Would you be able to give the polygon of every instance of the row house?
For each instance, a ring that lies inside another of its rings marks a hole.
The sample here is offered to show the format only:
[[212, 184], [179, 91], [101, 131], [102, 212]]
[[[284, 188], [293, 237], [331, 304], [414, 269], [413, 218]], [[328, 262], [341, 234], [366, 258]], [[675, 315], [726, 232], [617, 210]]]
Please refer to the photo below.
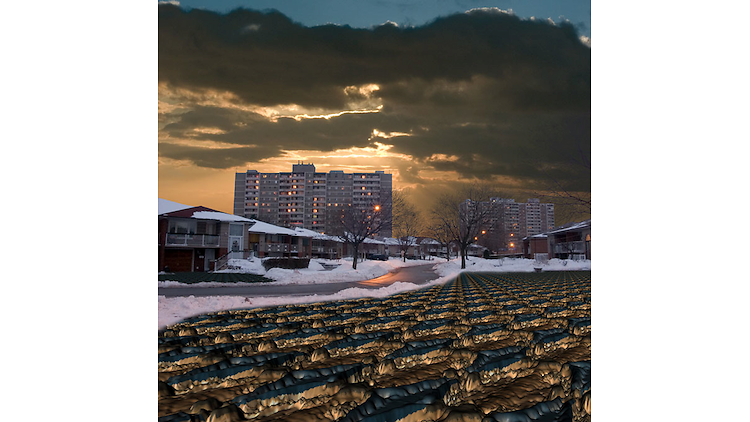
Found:
[[429, 238], [421, 238], [419, 241], [423, 256], [434, 256], [445, 255], [447, 252], [447, 248], [442, 246], [437, 240]]
[[544, 233], [525, 237], [523, 240], [523, 256], [526, 258], [542, 260], [550, 258], [567, 259], [591, 259], [591, 220], [587, 220], [580, 222], [572, 223]]
[[247, 238], [246, 233], [253, 221], [246, 218], [225, 213], [201, 206], [194, 207], [159, 198], [158, 213], [159, 248], [158, 263], [159, 271], [175, 271], [182, 272], [211, 271], [215, 269], [216, 260], [222, 257], [243, 258]]
[[248, 231], [248, 249], [253, 255], [261, 258], [270, 257], [310, 257], [312, 252], [312, 236], [309, 234], [271, 224], [257, 220], [252, 220], [253, 222]]
[[296, 227], [294, 231], [303, 235], [310, 236], [310, 258], [339, 259], [343, 257], [345, 250], [343, 242], [338, 237], [316, 232], [312, 230]]
[[543, 261], [547, 260], [549, 256], [548, 241], [546, 232], [542, 234], [538, 234], [531, 236], [524, 237], [522, 241], [523, 247], [523, 257], [525, 258]]
[[591, 220], [586, 220], [581, 222], [575, 223], [547, 232], [547, 239], [550, 258], [569, 259], [584, 259], [591, 260]]

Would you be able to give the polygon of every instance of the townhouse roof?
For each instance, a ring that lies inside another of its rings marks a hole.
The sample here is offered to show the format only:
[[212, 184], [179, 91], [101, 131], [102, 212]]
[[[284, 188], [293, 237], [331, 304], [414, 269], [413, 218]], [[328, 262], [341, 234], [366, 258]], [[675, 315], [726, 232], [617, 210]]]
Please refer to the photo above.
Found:
[[391, 237], [387, 237], [382, 240], [384, 244], [389, 245], [399, 245], [399, 243], [397, 239]]
[[556, 229], [547, 232], [525, 237], [521, 240], [534, 239], [547, 238], [549, 234], [563, 233], [565, 232], [579, 230], [589, 228], [591, 227], [591, 219], [579, 222], [570, 223]]
[[179, 203], [160, 198], [158, 198], [158, 215], [166, 214], [169, 213], [190, 208], [193, 208], [193, 206]]
[[365, 238], [363, 242], [363, 243], [376, 244], [385, 244], [385, 242], [378, 240], [370, 238]]
[[296, 227], [293, 231], [297, 232], [299, 236], [308, 237], [318, 240], [331, 240], [338, 241], [341, 240], [334, 236], [326, 235], [322, 233], [317, 232], [313, 230]]
[[591, 219], [584, 221], [570, 224], [547, 232], [547, 234], [563, 233], [569, 231], [579, 230], [591, 227]]
[[192, 216], [192, 218], [201, 219], [217, 220], [221, 221], [238, 222], [252, 222], [253, 220], [248, 219], [244, 217], [239, 216], [217, 211], [207, 211], [195, 211]]
[[548, 237], [547, 233], [539, 233], [541, 234], [537, 234], [529, 236], [524, 237], [522, 240], [533, 239], [544, 239]]
[[170, 201], [159, 198], [159, 202], [158, 215], [170, 217], [191, 218], [206, 220], [213, 220], [233, 222], [250, 222], [252, 220], [239, 216], [229, 214], [201, 206], [191, 206]]
[[274, 234], [278, 234], [301, 237], [312, 237], [310, 236], [299, 233], [294, 230], [278, 226], [268, 223], [257, 220], [249, 220], [255, 222], [249, 227], [249, 232], [253, 233]]

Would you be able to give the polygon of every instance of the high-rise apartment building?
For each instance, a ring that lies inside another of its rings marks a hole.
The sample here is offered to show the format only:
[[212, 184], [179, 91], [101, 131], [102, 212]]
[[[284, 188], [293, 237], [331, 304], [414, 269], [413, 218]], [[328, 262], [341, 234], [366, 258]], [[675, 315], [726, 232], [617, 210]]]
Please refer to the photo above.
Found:
[[539, 199], [528, 199], [526, 203], [516, 203], [514, 199], [509, 199], [493, 197], [488, 201], [478, 204], [484, 209], [489, 209], [486, 223], [477, 239], [478, 243], [494, 252], [510, 254], [519, 253], [522, 249], [522, 238], [541, 233], [554, 229], [554, 204], [548, 203], [540, 203]]
[[[392, 175], [381, 171], [370, 173], [345, 173], [341, 171], [331, 171], [327, 173], [316, 172], [313, 164], [298, 163], [293, 165], [292, 172], [272, 173], [260, 173], [255, 170], [249, 170], [244, 173], [236, 173], [234, 203], [234, 214], [248, 218], [255, 218], [268, 223], [289, 227], [300, 227], [321, 232], [331, 229], [332, 219], [345, 207], [364, 207], [374, 203], [389, 203], [392, 199]], [[391, 236], [390, 228], [380, 235]]]
[[540, 203], [539, 199], [528, 199], [526, 203], [519, 204], [519, 219], [524, 222], [520, 227], [520, 237], [525, 237], [546, 232], [555, 228], [554, 219], [554, 204], [548, 203]]

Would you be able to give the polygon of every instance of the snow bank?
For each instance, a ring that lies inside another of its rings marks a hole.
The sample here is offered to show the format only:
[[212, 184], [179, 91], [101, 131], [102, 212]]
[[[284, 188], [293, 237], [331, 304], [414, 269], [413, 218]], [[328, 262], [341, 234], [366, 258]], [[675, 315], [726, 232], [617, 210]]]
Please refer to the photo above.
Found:
[[233, 268], [229, 269], [225, 269], [216, 271], [216, 273], [247, 273], [261, 275], [265, 275], [265, 270], [262, 264], [262, 260], [259, 258], [253, 258], [251, 259], [229, 259], [227, 264]]
[[[409, 266], [430, 264], [430, 261], [410, 260], [404, 261], [397, 259], [392, 259], [388, 261], [382, 261], [370, 260], [359, 262], [355, 271], [352, 267], [352, 259], [326, 260], [312, 260], [309, 268], [305, 269], [291, 270], [278, 268], [274, 268], [266, 272], [265, 276], [274, 280], [271, 284], [281, 285], [290, 284], [317, 284], [362, 281], [379, 277], [387, 274], [397, 268]], [[322, 271], [315, 269], [319, 266], [322, 270], [322, 263], [340, 265], [331, 271]]]
[[[400, 259], [391, 259], [387, 261], [366, 260], [358, 263], [356, 270], [352, 269], [352, 259], [329, 260], [325, 259], [311, 259], [308, 268], [302, 269], [291, 269], [273, 268], [267, 271], [263, 268], [261, 259], [255, 258], [250, 260], [240, 259], [229, 260], [229, 265], [237, 268], [217, 271], [217, 273], [247, 273], [261, 275], [273, 280], [270, 284], [278, 285], [297, 284], [317, 284], [361, 281], [376, 278], [386, 274], [397, 268], [411, 266], [429, 264], [436, 261], [418, 260], [408, 260], [404, 262]], [[159, 281], [159, 288], [178, 287], [217, 287], [226, 286], [226, 283], [204, 282], [188, 284], [171, 281]], [[339, 266], [329, 272], [325, 270], [323, 264]]]
[[[569, 260], [551, 259], [545, 263], [541, 263], [532, 259], [514, 258], [492, 259], [486, 259], [475, 257], [467, 257], [465, 271], [513, 272], [534, 272], [536, 268], [542, 268], [542, 271], [560, 271], [591, 270], [591, 260], [586, 260], [577, 261]], [[439, 263], [433, 267], [436, 273], [441, 276], [452, 274], [457, 275], [461, 271], [461, 257]]]

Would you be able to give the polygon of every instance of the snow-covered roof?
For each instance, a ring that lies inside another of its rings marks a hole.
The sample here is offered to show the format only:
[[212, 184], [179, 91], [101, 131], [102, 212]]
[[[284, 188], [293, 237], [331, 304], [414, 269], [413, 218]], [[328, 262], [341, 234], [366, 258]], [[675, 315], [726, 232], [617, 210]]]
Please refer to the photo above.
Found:
[[419, 243], [417, 243], [417, 238], [412, 236], [409, 236], [406, 240], [402, 241], [398, 239], [394, 238], [383, 238], [382, 240], [384, 244], [389, 245], [401, 246], [402, 244], [411, 246], [415, 246]]
[[160, 215], [177, 211], [190, 208], [193, 208], [193, 206], [182, 204], [164, 199], [158, 197], [158, 215]]
[[440, 242], [434, 239], [428, 238], [423, 238], [420, 243], [421, 244], [440, 244]]
[[302, 228], [298, 227], [296, 227], [293, 229], [297, 234], [298, 232], [298, 236], [314, 238], [315, 239], [319, 238], [321, 236], [326, 236], [322, 234], [309, 229]]
[[193, 213], [192, 218], [224, 221], [235, 222], [252, 222], [252, 220], [239, 216], [216, 211], [198, 211]]
[[591, 219], [575, 223], [547, 232], [547, 234], [561, 233], [568, 231], [578, 230], [591, 227]]
[[306, 237], [310, 237], [317, 240], [325, 240], [341, 242], [341, 238], [337, 236], [332, 236], [317, 232], [313, 230], [296, 227], [294, 230], [295, 232], [299, 233], [298, 236]]
[[539, 233], [541, 234], [537, 234], [530, 236], [525, 237], [521, 240], [532, 239], [543, 239], [548, 237], [549, 236], [545, 233]]
[[[181, 218], [190, 218], [231, 222], [251, 222], [252, 220], [243, 217], [225, 213], [201, 206], [197, 207], [195, 206], [182, 204], [164, 199], [158, 198], [158, 213], [159, 215], [178, 213]], [[191, 215], [189, 209], [197, 209]], [[177, 212], [181, 211], [185, 210], [189, 210], [182, 213]]]
[[325, 240], [339, 242], [343, 242], [341, 238], [337, 236], [326, 235], [324, 234], [320, 234], [320, 235], [314, 238], [314, 239], [319, 240]]
[[385, 244], [385, 242], [370, 238], [365, 238], [363, 242], [363, 243], [376, 244]]
[[276, 234], [281, 234], [285, 235], [307, 237], [298, 233], [293, 230], [257, 220], [250, 220], [255, 222], [249, 229], [249, 232], [253, 233]]

